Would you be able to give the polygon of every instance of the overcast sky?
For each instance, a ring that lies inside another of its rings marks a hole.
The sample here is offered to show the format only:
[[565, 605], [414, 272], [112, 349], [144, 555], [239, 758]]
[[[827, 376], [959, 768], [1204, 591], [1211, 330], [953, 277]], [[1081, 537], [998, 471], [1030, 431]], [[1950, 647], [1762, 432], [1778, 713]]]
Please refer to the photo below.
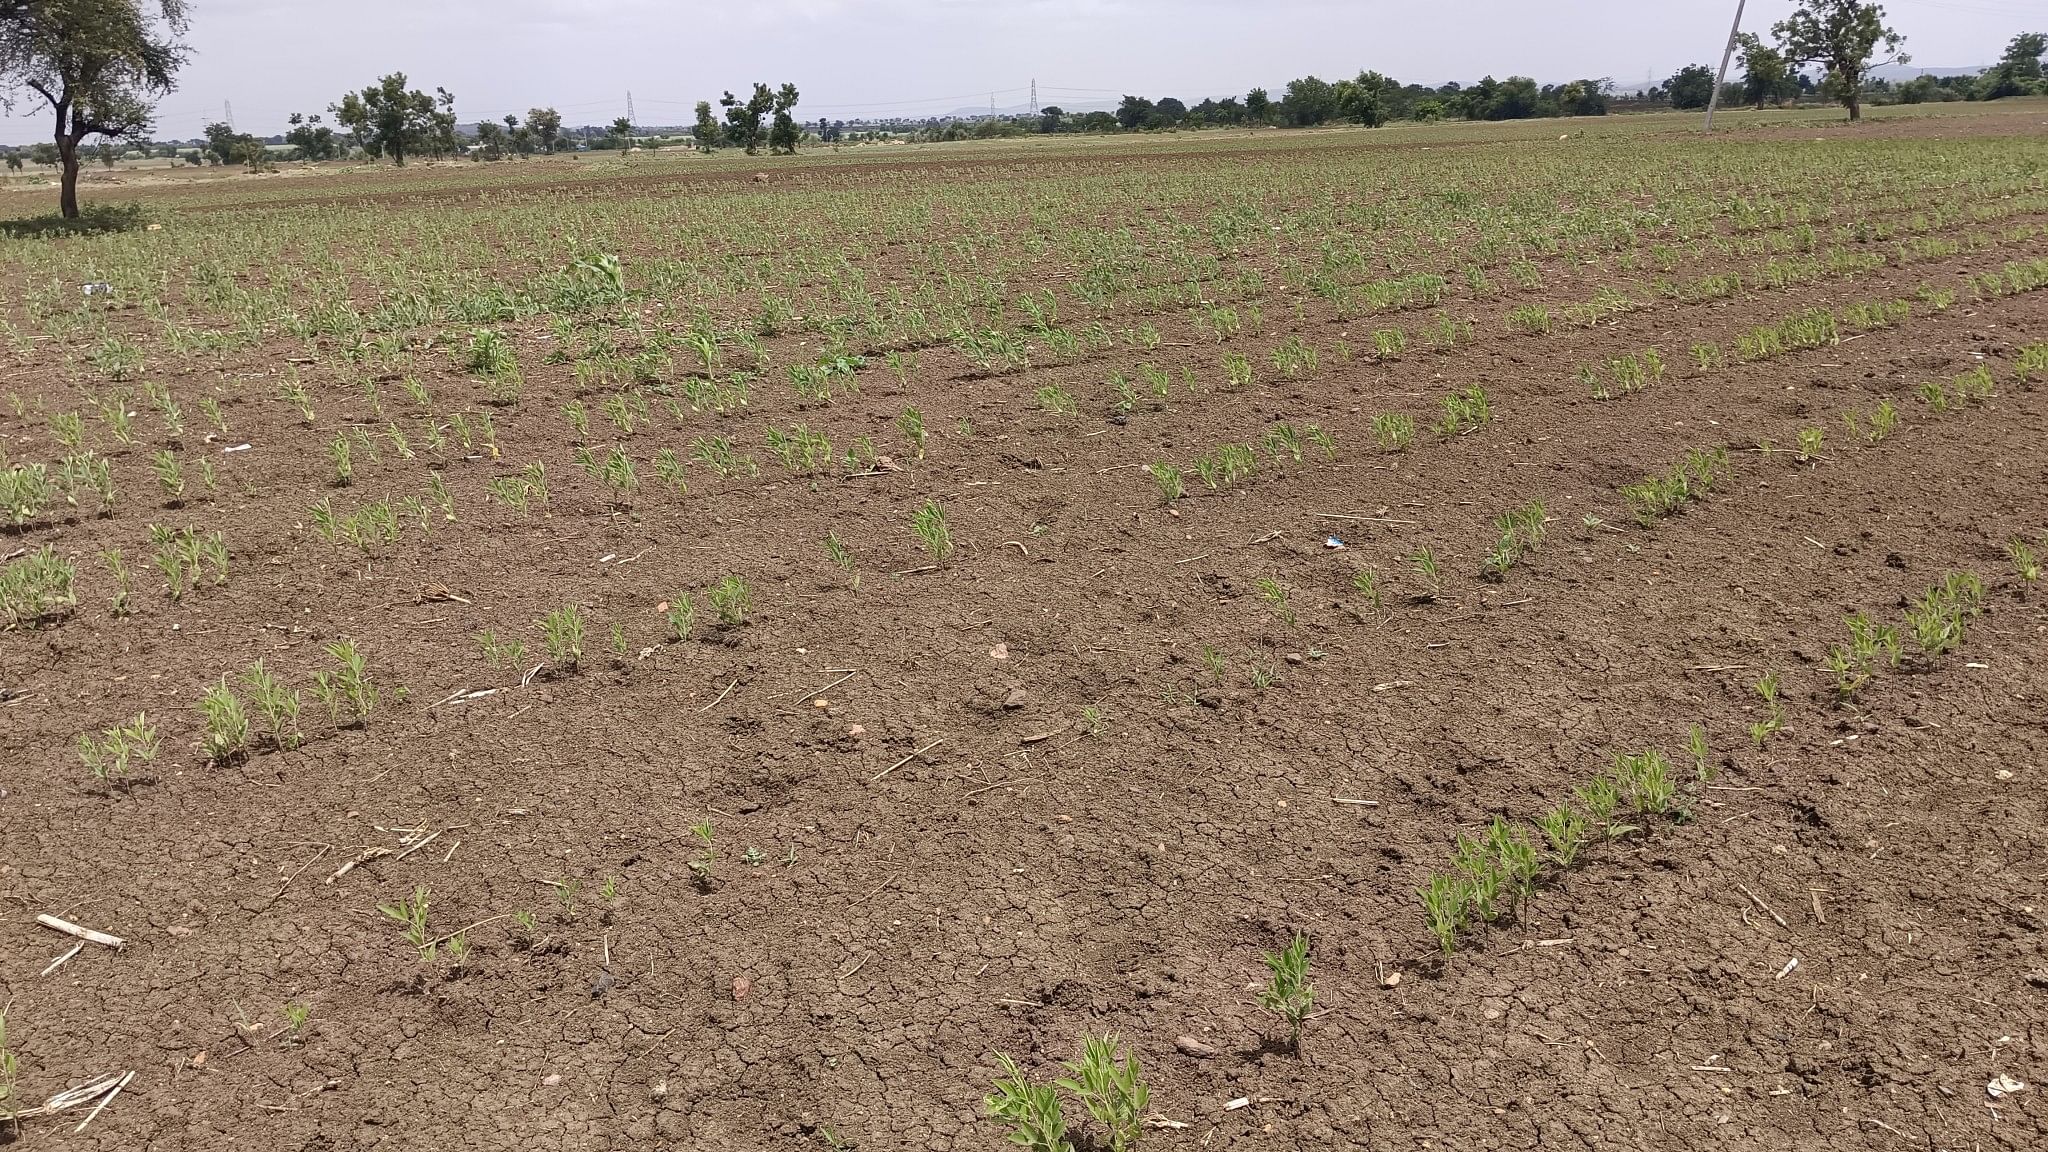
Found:
[[[192, 61], [159, 111], [159, 138], [193, 138], [231, 102], [237, 128], [261, 135], [282, 131], [287, 113], [319, 110], [388, 71], [403, 70], [416, 87], [448, 86], [464, 122], [552, 104], [570, 125], [605, 123], [623, 113], [630, 89], [640, 124], [688, 123], [694, 102], [761, 81], [799, 85], [802, 118], [944, 114], [965, 107], [1024, 105], [1035, 77], [1041, 104], [1079, 104], [1130, 93], [1187, 99], [1235, 94], [1312, 73], [1332, 80], [1371, 67], [1401, 80], [1429, 83], [1526, 73], [1546, 82], [1607, 76], [1632, 89], [1692, 62], [1716, 63], [1736, 4], [1730, 0], [927, 0], [193, 0]], [[2048, 0], [1885, 0], [1918, 66], [1988, 65], [2019, 30], [2048, 30]], [[1743, 26], [1761, 34], [1796, 6], [1793, 0], [1750, 0]], [[49, 138], [45, 118], [26, 122], [21, 102], [13, 119], [0, 119], [0, 141], [18, 143]]]

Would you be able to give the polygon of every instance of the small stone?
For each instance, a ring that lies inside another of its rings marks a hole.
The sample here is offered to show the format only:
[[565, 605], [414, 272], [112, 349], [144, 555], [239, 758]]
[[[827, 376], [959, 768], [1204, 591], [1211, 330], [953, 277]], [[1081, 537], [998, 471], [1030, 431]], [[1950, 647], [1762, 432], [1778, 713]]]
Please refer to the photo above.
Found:
[[550, 1074], [542, 1079], [541, 1083], [543, 1087], [553, 1087], [559, 1085], [562, 1079], [561, 1074]]
[[1402, 974], [1398, 971], [1393, 971], [1388, 973], [1383, 979], [1383, 985], [1390, 988], [1397, 987], [1400, 983], [1402, 979]]
[[1028, 693], [1022, 687], [1012, 689], [1003, 700], [1003, 708], [1013, 710], [1023, 707], [1028, 700]]
[[1300, 665], [1304, 663], [1305, 659], [1301, 653], [1291, 652], [1286, 654], [1284, 658], [1286, 662], [1292, 665]]
[[1219, 1051], [1215, 1048], [1194, 1037], [1185, 1035], [1177, 1038], [1175, 1042], [1176, 1048], [1184, 1054], [1197, 1058], [1204, 1059], [1219, 1056]]
[[854, 724], [847, 729], [848, 736], [857, 738], [863, 736], [866, 730], [862, 725]]
[[743, 974], [732, 979], [732, 992], [734, 1000], [737, 1001], [745, 999], [751, 989], [751, 979]]
[[831, 700], [822, 697], [812, 700], [812, 706], [817, 709], [826, 709], [831, 707]]
[[992, 647], [989, 651], [989, 655], [996, 660], [1003, 660], [1007, 659], [1009, 654], [1006, 643], [999, 642]]
[[615, 983], [615, 978], [608, 969], [601, 969], [591, 982], [590, 987], [590, 994], [593, 999], [602, 999], [611, 989]]

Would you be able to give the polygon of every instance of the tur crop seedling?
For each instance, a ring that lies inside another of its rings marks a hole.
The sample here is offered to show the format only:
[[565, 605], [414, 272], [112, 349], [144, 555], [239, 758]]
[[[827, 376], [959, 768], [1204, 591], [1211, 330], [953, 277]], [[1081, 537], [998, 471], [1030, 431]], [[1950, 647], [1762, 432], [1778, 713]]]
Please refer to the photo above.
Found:
[[1276, 953], [1265, 954], [1263, 958], [1269, 973], [1268, 983], [1257, 992], [1258, 1005], [1282, 1019], [1289, 1027], [1289, 1049], [1299, 1052], [1301, 1028], [1314, 1005], [1314, 990], [1309, 978], [1309, 940], [1298, 932], [1288, 946]]

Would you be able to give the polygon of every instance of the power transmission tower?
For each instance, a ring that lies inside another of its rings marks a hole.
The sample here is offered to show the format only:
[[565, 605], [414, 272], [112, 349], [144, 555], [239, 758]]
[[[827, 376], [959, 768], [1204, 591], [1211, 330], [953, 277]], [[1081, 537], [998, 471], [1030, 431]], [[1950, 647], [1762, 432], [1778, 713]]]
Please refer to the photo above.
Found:
[[234, 120], [231, 103], [228, 101], [224, 101], [224, 119], [231, 130], [234, 128]]
[[634, 107], [632, 94], [629, 89], [626, 94], [626, 113], [629, 123], [633, 123], [637, 124], [637, 118]]
[[1035, 116], [1040, 112], [1035, 78], [1031, 80], [1030, 93], [1030, 113]]
[[1721, 89], [1725, 82], [1729, 64], [1739, 36], [1743, 12], [1746, 0], [1738, 0], [1735, 17], [1707, 109], [1703, 131], [1711, 133], [1714, 115]]

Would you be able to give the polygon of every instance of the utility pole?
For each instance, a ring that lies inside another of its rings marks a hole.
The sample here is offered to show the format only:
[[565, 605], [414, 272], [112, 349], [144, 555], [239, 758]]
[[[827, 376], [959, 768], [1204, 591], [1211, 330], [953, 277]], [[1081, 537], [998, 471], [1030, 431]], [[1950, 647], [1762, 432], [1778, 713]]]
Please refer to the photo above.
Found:
[[1721, 89], [1725, 82], [1729, 64], [1738, 39], [1745, 4], [1745, 0], [1738, 0], [1734, 22], [1725, 48], [1719, 71], [1707, 108], [1703, 130], [1710, 133], [1712, 129], [1714, 112], [1716, 108]]

